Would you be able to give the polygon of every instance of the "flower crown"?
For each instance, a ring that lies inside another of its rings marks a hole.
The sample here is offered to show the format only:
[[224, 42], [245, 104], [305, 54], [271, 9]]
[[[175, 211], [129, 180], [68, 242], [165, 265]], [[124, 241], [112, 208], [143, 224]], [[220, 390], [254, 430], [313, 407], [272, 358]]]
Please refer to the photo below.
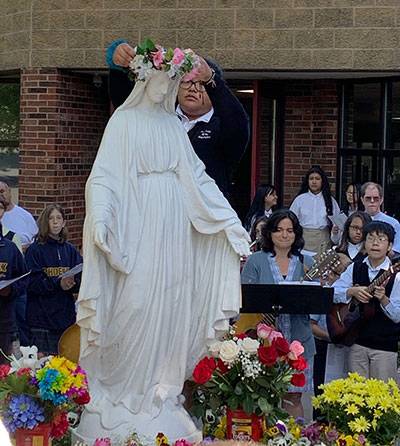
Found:
[[174, 49], [170, 48], [166, 49], [156, 44], [150, 39], [146, 39], [143, 43], [139, 45], [135, 48], [136, 55], [130, 63], [129, 68], [134, 77], [134, 80], [139, 80], [143, 81], [151, 77], [155, 70], [166, 72], [171, 79], [177, 76], [189, 76], [191, 79], [195, 74], [197, 62], [197, 57], [192, 50], [188, 49], [183, 50], [179, 48]]

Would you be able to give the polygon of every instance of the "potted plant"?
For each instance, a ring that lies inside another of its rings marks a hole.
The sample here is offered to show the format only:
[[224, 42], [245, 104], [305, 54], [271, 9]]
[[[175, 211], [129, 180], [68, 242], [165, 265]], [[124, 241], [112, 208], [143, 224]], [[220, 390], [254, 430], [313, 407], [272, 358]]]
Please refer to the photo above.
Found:
[[226, 408], [227, 424], [227, 437], [235, 439], [248, 439], [259, 440], [262, 436], [265, 417], [272, 423], [278, 419], [287, 415], [280, 406], [282, 396], [286, 393], [291, 383], [297, 386], [303, 386], [306, 378], [302, 372], [306, 369], [307, 363], [303, 356], [304, 349], [300, 342], [296, 341], [289, 344], [281, 333], [264, 324], [259, 324], [257, 328], [257, 335], [255, 339], [245, 334], [237, 334], [232, 330], [225, 340], [212, 344], [209, 349], [210, 355], [201, 359], [193, 371], [194, 391], [193, 404], [191, 411], [195, 416], [205, 418], [207, 411], [217, 413]]
[[18, 361], [11, 357], [11, 365], [0, 365], [0, 416], [10, 435], [15, 436], [17, 446], [28, 444], [42, 444], [46, 446], [51, 444], [50, 438], [60, 439], [64, 436], [69, 426], [67, 416], [69, 411], [77, 411], [90, 400], [86, 374], [79, 366], [63, 357], [51, 356], [37, 360], [37, 347], [25, 347], [23, 359]]
[[376, 379], [368, 379], [355, 373], [349, 373], [348, 378], [335, 380], [322, 386], [323, 393], [313, 399], [313, 406], [318, 409], [324, 419], [330, 423], [334, 424], [338, 430], [348, 435], [361, 434], [366, 438], [369, 444], [383, 446], [394, 444], [400, 432], [400, 392], [397, 383], [391, 378], [387, 382]]

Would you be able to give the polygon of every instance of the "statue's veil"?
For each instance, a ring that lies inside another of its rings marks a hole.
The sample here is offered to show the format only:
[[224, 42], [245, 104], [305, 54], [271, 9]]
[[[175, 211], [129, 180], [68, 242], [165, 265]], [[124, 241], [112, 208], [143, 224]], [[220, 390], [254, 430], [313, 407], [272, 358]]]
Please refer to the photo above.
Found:
[[[152, 77], [150, 77], [143, 81], [136, 81], [133, 90], [125, 101], [117, 110], [125, 110], [133, 108], [137, 106], [141, 101], [148, 83]], [[177, 75], [171, 80], [169, 77], [168, 92], [161, 106], [169, 113], [175, 113], [176, 101], [177, 96], [181, 77]], [[165, 75], [168, 76], [168, 75], [165, 71]]]

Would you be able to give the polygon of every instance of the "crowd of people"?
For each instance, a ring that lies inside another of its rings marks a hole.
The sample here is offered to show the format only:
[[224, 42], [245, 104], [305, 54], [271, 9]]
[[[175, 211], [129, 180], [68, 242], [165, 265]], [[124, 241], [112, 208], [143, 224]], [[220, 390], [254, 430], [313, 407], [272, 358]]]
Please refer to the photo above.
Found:
[[[399, 247], [400, 226], [397, 220], [382, 212], [383, 190], [379, 184], [368, 182], [362, 185], [353, 183], [346, 186], [344, 203], [342, 211], [331, 194], [328, 178], [320, 167], [313, 167], [306, 173], [298, 194], [293, 200], [289, 209], [271, 209], [272, 205], [276, 205], [276, 189], [271, 185], [260, 185], [246, 218], [253, 243], [252, 248], [254, 252], [247, 260], [242, 271], [242, 284], [276, 284], [300, 280], [321, 254], [333, 247], [339, 259], [320, 279], [327, 286], [334, 287], [334, 303], [354, 307], [353, 322], [348, 324], [348, 333], [341, 338], [335, 335], [335, 327], [328, 322], [336, 316], [334, 312], [328, 316], [319, 314], [301, 315], [278, 315], [275, 325], [290, 340], [298, 339], [303, 343], [308, 364], [306, 385], [301, 389], [291, 388], [286, 398], [286, 410], [295, 417], [303, 414], [301, 393], [310, 391], [319, 392], [318, 386], [332, 379], [346, 376], [347, 371], [354, 371], [364, 376], [386, 380], [390, 378], [398, 379], [397, 363], [400, 334], [400, 276], [390, 270], [400, 252]], [[376, 280], [383, 274], [387, 275], [383, 281]]]
[[[273, 184], [262, 184], [258, 188], [243, 224], [251, 238], [252, 255], [248, 256], [242, 271], [242, 284], [274, 284], [301, 280], [320, 255], [333, 246], [341, 260], [322, 280], [334, 288], [334, 302], [348, 304], [352, 301], [363, 319], [364, 307], [372, 307], [372, 315], [368, 322], [360, 325], [351, 345], [333, 344], [325, 315], [279, 315], [274, 322], [288, 340], [301, 340], [308, 364], [306, 385], [302, 388], [292, 386], [284, 401], [285, 409], [295, 417], [303, 414], [301, 392], [318, 391], [318, 386], [326, 379], [330, 353], [344, 352], [342, 365], [338, 372], [355, 371], [365, 376], [384, 379], [397, 378], [397, 353], [400, 334], [400, 276], [392, 274], [382, 283], [370, 285], [390, 267], [400, 253], [400, 223], [382, 211], [383, 189], [379, 184], [368, 182], [362, 185], [353, 183], [346, 187], [342, 210], [332, 195], [327, 174], [318, 166], [313, 166], [304, 176], [297, 195], [288, 209], [279, 208], [279, 192]], [[6, 182], [0, 182], [0, 346], [5, 356], [15, 352], [19, 344], [36, 345], [42, 354], [56, 354], [62, 333], [76, 321], [76, 296], [80, 286], [80, 273], [70, 275], [66, 272], [83, 262], [81, 254], [68, 240], [64, 210], [57, 204], [47, 205], [36, 222], [30, 213], [12, 202], [10, 188]], [[197, 78], [180, 84], [176, 112], [198, 157], [203, 161], [207, 172], [228, 199], [231, 173], [245, 151], [249, 136], [249, 122], [244, 109], [226, 85], [219, 67], [211, 61], [202, 59]], [[126, 74], [118, 68], [127, 67], [135, 51], [126, 41], [115, 41], [108, 50], [107, 59], [111, 68], [111, 97], [116, 108], [122, 104], [132, 89]], [[19, 279], [1, 288], [2, 280]], [[113, 80], [114, 75], [125, 83]]]

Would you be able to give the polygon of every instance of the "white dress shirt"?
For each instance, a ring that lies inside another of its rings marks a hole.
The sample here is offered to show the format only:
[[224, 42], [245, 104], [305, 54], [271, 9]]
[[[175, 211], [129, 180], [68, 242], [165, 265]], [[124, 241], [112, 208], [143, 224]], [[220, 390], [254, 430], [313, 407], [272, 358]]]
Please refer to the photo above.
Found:
[[400, 224], [398, 220], [380, 211], [380, 212], [372, 216], [371, 215], [372, 220], [385, 222], [391, 225], [393, 228], [395, 232], [395, 236], [393, 246], [392, 248], [394, 252], [400, 253]]
[[360, 251], [363, 245], [363, 243], [361, 242], [357, 244], [354, 244], [350, 242], [348, 244], [348, 252], [351, 260], [353, 260], [357, 255]]
[[179, 104], [176, 109], [176, 113], [181, 119], [182, 124], [185, 129], [186, 132], [188, 132], [199, 122], [209, 122], [211, 119], [214, 113], [214, 108], [212, 107], [210, 111], [199, 117], [193, 120], [189, 120], [189, 118], [185, 115], [180, 106]]
[[[290, 208], [297, 216], [302, 227], [308, 229], [325, 229], [328, 225], [328, 221], [325, 203], [322, 192], [315, 194], [309, 191], [298, 196], [297, 196], [291, 205]], [[340, 213], [340, 209], [336, 201], [332, 196], [332, 211], [333, 215]]]
[[[350, 287], [354, 286], [353, 281], [353, 274], [354, 264], [350, 264], [347, 268], [341, 275], [338, 280], [334, 284], [334, 303], [346, 303], [350, 302], [351, 298], [347, 296], [347, 291]], [[384, 312], [393, 322], [398, 323], [400, 322], [400, 275], [398, 273], [395, 279], [394, 285], [389, 297], [390, 302], [385, 308], [382, 304], [381, 307]], [[371, 282], [373, 281], [381, 269], [388, 270], [391, 265], [391, 263], [388, 257], [379, 265], [377, 267], [373, 267], [370, 262], [368, 257], [362, 261], [368, 265], [368, 275]]]

